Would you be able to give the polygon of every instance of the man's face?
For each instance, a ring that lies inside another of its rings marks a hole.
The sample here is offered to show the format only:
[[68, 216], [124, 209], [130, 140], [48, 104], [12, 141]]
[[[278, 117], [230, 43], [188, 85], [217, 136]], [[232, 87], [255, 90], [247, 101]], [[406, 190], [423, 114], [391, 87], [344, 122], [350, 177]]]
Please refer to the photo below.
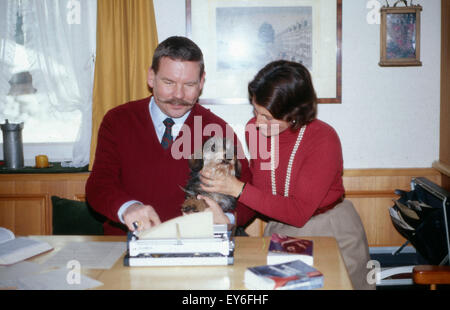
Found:
[[171, 117], [176, 118], [181, 117], [191, 110], [197, 101], [204, 84], [205, 77], [205, 73], [200, 77], [200, 67], [197, 61], [185, 61], [173, 60], [167, 57], [162, 57], [160, 61], [158, 73], [155, 73], [150, 67], [148, 77], [148, 84], [153, 90], [153, 95], [156, 103], [163, 113]]

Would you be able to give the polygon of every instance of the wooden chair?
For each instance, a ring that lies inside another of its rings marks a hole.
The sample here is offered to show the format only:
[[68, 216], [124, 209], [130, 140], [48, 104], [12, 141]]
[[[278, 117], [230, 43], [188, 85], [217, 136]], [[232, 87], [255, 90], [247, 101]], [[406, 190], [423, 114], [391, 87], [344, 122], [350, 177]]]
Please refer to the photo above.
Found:
[[431, 290], [436, 290], [436, 285], [441, 284], [450, 284], [450, 266], [423, 265], [418, 265], [413, 268], [413, 279], [414, 283], [418, 284], [429, 285]]

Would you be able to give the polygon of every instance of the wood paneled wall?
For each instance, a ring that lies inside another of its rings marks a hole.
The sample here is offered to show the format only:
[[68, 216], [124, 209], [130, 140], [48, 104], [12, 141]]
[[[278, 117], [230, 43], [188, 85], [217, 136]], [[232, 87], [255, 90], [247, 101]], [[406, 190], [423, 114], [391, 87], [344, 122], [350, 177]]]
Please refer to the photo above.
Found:
[[9, 229], [17, 235], [34, 235], [51, 234], [51, 210], [49, 206], [51, 205], [50, 199], [48, 194], [0, 194], [0, 227], [4, 227]]
[[17, 235], [46, 235], [52, 233], [52, 219], [51, 196], [57, 196], [69, 199], [82, 201], [85, 200], [85, 184], [89, 173], [74, 173], [72, 174], [0, 174], [0, 227], [5, 227], [11, 230]]
[[[0, 175], [0, 226], [9, 228], [18, 235], [41, 234], [51, 234], [51, 202], [50, 197], [54, 195], [73, 200], [85, 200], [85, 183], [88, 177], [89, 173], [78, 173], [74, 174], [18, 174]], [[409, 190], [412, 177], [426, 177], [436, 184], [441, 185], [441, 175], [436, 169], [367, 169], [345, 170], [343, 178], [346, 191], [346, 198], [352, 200], [361, 218], [367, 234], [369, 245], [374, 246], [393, 246], [400, 245], [405, 241], [396, 231], [392, 225], [389, 216], [388, 209], [393, 205], [392, 199], [397, 197], [394, 193], [395, 189]], [[245, 230], [252, 236], [258, 236], [262, 235], [265, 225], [264, 221], [257, 219]]]

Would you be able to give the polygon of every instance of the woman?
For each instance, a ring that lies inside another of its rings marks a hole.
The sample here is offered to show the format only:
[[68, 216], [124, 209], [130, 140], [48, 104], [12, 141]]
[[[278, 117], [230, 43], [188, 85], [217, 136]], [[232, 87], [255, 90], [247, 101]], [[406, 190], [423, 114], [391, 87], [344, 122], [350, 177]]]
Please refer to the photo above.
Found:
[[[251, 183], [244, 183], [231, 176], [213, 180], [205, 173], [202, 178], [203, 189], [231, 195], [250, 208], [271, 219], [266, 226], [264, 235], [269, 236], [273, 233], [295, 236], [332, 236], [336, 238], [355, 289], [371, 289], [375, 287], [367, 283], [366, 277], [368, 270], [365, 265], [370, 261], [366, 235], [360, 219], [351, 202], [343, 199], [344, 191], [342, 178], [343, 168], [342, 152], [339, 137], [333, 128], [324, 122], [316, 119], [317, 99], [310, 74], [302, 64], [286, 61], [275, 61], [264, 67], [249, 84], [249, 97], [253, 106], [255, 117], [248, 122], [246, 130], [246, 138], [251, 157], [250, 166], [253, 175]], [[264, 145], [268, 145], [270, 157], [260, 151]], [[210, 205], [214, 203], [208, 199]]]

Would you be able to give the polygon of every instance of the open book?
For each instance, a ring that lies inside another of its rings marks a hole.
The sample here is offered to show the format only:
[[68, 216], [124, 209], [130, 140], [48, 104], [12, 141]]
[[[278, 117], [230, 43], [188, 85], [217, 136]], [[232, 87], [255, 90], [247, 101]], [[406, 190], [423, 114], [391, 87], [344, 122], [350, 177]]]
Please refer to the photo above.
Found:
[[49, 251], [53, 249], [48, 243], [24, 237], [20, 237], [16, 238], [13, 232], [5, 228], [0, 227], [0, 265], [10, 265], [29, 258], [42, 253]]

